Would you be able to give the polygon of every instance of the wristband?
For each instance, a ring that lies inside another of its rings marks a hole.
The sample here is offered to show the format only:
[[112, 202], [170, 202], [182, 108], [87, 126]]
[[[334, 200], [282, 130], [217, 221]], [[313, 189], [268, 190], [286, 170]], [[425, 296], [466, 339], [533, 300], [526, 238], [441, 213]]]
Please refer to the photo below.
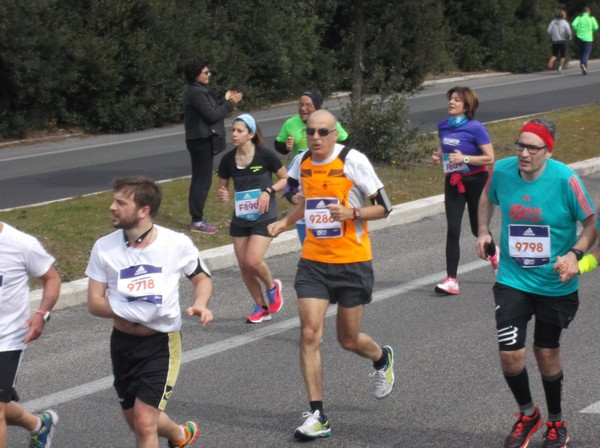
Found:
[[267, 192], [271, 197], [275, 196], [276, 192], [272, 187], [267, 187], [263, 189], [262, 192]]
[[590, 272], [596, 268], [598, 264], [598, 262], [596, 258], [593, 254], [587, 254], [578, 262], [579, 272], [579, 274], [583, 274], [589, 272]]
[[47, 323], [50, 319], [50, 315], [51, 315], [50, 311], [46, 311], [41, 309], [39, 309], [34, 313], [40, 315], [42, 318], [44, 323]]

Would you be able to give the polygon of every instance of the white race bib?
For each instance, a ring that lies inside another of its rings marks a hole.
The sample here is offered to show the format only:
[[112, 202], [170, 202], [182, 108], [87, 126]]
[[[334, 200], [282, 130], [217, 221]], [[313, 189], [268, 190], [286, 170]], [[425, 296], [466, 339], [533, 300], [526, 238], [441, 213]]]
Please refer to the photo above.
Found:
[[331, 204], [339, 204], [339, 199], [335, 198], [312, 198], [305, 201], [305, 220], [307, 229], [310, 230], [314, 237], [319, 238], [337, 238], [342, 236], [342, 223], [333, 219], [327, 206]]
[[251, 221], [257, 220], [262, 215], [258, 210], [258, 199], [261, 193], [261, 189], [254, 189], [245, 191], [237, 192], [235, 194], [235, 216], [240, 219]]
[[551, 254], [551, 250], [550, 227], [538, 225], [509, 225], [508, 229], [509, 243], [509, 254], [516, 262], [520, 266], [524, 268], [532, 268], [546, 265], [550, 262]]
[[443, 153], [443, 169], [445, 174], [452, 173], [465, 173], [470, 171], [468, 165], [462, 162], [456, 163], [449, 161], [449, 153]]
[[163, 297], [164, 279], [161, 267], [143, 264], [141, 265], [133, 266], [123, 269], [119, 273], [117, 288], [118, 292], [125, 297], [130, 303], [139, 300], [155, 304], [160, 307], [163, 302]]

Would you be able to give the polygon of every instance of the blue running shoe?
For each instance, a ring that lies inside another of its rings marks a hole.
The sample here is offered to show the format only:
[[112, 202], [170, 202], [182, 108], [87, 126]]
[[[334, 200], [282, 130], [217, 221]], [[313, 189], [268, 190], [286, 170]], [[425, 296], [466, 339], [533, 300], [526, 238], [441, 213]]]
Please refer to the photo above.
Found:
[[31, 433], [30, 442], [28, 448], [50, 448], [53, 436], [59, 419], [57, 414], [51, 410], [47, 410], [45, 411], [41, 411], [34, 414], [37, 417], [41, 419], [42, 426], [37, 433]]

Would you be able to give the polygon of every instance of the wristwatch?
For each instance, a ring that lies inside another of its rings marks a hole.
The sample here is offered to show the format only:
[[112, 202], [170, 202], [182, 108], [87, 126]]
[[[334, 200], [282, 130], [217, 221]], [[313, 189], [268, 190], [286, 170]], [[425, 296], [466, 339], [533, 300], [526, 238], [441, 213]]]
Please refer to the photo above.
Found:
[[51, 314], [50, 311], [46, 311], [41, 309], [38, 309], [35, 314], [37, 314], [41, 315], [44, 323], [47, 323], [50, 319]]
[[571, 248], [569, 251], [569, 252], [573, 252], [576, 256], [578, 261], [582, 259], [584, 255], [584, 252], [580, 250], [575, 248]]
[[468, 164], [470, 159], [469, 158], [468, 156], [465, 156], [463, 160], [464, 164]]
[[360, 219], [361, 215], [360, 209], [358, 208], [353, 208], [353, 216], [352, 220], [354, 221]]

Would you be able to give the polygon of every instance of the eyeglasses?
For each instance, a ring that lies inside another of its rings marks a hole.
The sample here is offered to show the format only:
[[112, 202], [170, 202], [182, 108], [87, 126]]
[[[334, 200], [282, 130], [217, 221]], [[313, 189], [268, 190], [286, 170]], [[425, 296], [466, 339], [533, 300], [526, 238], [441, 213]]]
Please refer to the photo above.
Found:
[[201, 73], [201, 74], [210, 75], [211, 73], [211, 71], [207, 69], [206, 70], [202, 70]]
[[318, 133], [320, 137], [325, 137], [329, 135], [330, 133], [337, 132], [337, 129], [330, 130], [326, 129], [325, 129], [306, 128], [306, 134], [310, 136], [312, 136], [316, 133]]
[[528, 153], [533, 156], [537, 154], [539, 150], [547, 149], [547, 146], [538, 146], [525, 144], [518, 141], [515, 141], [515, 150], [519, 152], [520, 153], [527, 149]]

